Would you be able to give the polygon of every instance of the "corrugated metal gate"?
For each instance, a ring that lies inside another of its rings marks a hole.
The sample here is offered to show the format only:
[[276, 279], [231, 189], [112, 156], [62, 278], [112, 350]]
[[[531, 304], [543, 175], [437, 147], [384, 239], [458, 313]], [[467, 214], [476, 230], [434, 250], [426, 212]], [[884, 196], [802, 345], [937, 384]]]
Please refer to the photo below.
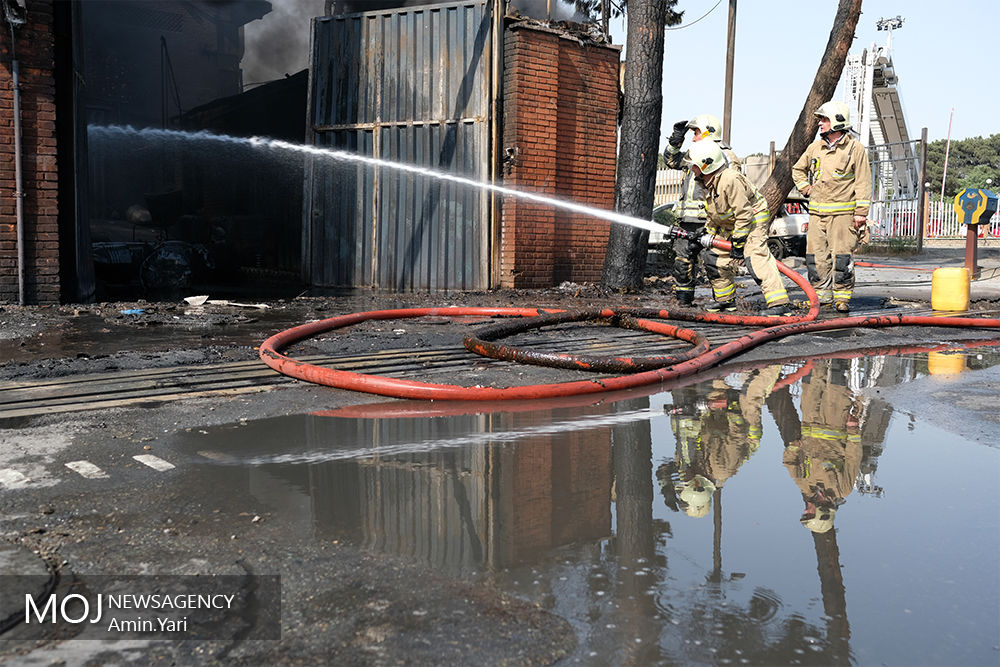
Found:
[[[490, 2], [479, 0], [319, 18], [314, 20], [310, 93], [311, 142], [316, 145], [452, 173], [478, 181], [490, 177], [490, 101], [493, 41]], [[373, 167], [349, 161], [310, 158], [305, 178], [303, 270], [305, 280], [313, 285], [373, 287], [401, 291], [489, 288], [490, 196], [480, 189], [381, 166]]]

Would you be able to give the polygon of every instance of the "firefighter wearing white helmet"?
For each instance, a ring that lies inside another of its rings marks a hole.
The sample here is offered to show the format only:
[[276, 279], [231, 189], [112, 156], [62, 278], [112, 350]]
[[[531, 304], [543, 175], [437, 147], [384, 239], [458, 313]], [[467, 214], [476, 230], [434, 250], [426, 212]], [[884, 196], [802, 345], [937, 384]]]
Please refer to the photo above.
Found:
[[689, 516], [696, 517], [707, 515], [714, 492], [721, 489], [759, 449], [762, 427], [762, 409], [766, 398], [780, 376], [782, 366], [774, 365], [749, 373], [737, 374], [714, 380], [709, 384], [690, 385], [672, 390], [673, 404], [666, 409], [675, 442], [675, 456], [657, 467], [656, 474], [665, 503], [673, 511], [684, 510]]
[[684, 482], [680, 485], [678, 497], [686, 513], [693, 518], [698, 518], [706, 515], [710, 509], [712, 497], [717, 488], [713, 482], [701, 475], [696, 475], [691, 479]]
[[[675, 122], [664, 153], [667, 166], [672, 169], [685, 169], [683, 145], [687, 131], [692, 131], [693, 146], [702, 141], [711, 142], [720, 145], [730, 164], [738, 168], [740, 163], [736, 155], [723, 140], [721, 122], [712, 114], [702, 114], [687, 120]], [[675, 259], [672, 271], [677, 299], [683, 305], [692, 305], [698, 269], [697, 261], [701, 249], [700, 245], [686, 239], [676, 238], [673, 243]], [[706, 222], [703, 189], [688, 169], [682, 180], [680, 199], [673, 209], [680, 227], [698, 236]]]
[[809, 280], [818, 293], [820, 305], [832, 305], [838, 312], [849, 313], [855, 279], [853, 255], [866, 232], [872, 186], [871, 168], [865, 146], [851, 135], [850, 111], [845, 103], [829, 100], [813, 113], [818, 119], [820, 138], [810, 144], [792, 168], [792, 175], [796, 187], [809, 198], [810, 221], [806, 241], [806, 262]]
[[706, 309], [710, 312], [736, 311], [734, 272], [733, 261], [741, 262], [745, 260], [751, 276], [762, 289], [767, 304], [762, 314], [769, 316], [781, 316], [789, 313], [789, 299], [776, 265], [776, 261], [767, 248], [767, 231], [770, 215], [765, 197], [741, 173], [728, 165], [722, 150], [716, 142], [699, 142], [690, 147], [686, 160], [695, 176], [702, 183], [705, 193], [706, 233], [732, 242], [732, 250], [726, 251], [711, 247], [703, 255], [706, 270], [712, 287], [715, 303]]

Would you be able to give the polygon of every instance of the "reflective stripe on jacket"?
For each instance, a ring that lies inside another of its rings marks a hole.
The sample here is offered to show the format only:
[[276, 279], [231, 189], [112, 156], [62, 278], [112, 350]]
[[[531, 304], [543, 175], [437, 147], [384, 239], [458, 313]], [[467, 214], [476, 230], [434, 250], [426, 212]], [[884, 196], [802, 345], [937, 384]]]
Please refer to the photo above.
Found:
[[809, 210], [812, 215], [833, 215], [849, 213], [862, 216], [868, 216], [872, 186], [871, 170], [865, 147], [849, 133], [845, 133], [831, 148], [822, 137], [809, 145], [792, 169], [792, 174], [795, 185], [799, 190], [809, 192]]
[[766, 224], [769, 214], [766, 199], [747, 178], [734, 169], [727, 167], [718, 172], [705, 187], [706, 193], [706, 208], [709, 219], [709, 226], [722, 230], [730, 231], [734, 238], [745, 238], [757, 224]]

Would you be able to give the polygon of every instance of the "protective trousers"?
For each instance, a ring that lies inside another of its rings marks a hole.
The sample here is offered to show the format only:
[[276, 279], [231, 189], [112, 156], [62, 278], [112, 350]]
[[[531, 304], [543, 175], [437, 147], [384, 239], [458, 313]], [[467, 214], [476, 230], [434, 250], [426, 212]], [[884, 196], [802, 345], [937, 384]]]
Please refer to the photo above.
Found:
[[802, 438], [799, 445], [787, 447], [784, 454], [784, 463], [803, 493], [810, 497], [817, 487], [825, 489], [841, 500], [851, 493], [860, 467], [862, 452], [859, 432], [856, 423], [852, 425], [852, 397], [840, 368], [829, 361], [819, 362], [802, 385], [801, 395], [802, 425]]
[[747, 436], [751, 452], [756, 451], [759, 445], [762, 434], [762, 407], [767, 397], [780, 377], [783, 366], [776, 364], [755, 371], [744, 386], [740, 401], [740, 406], [744, 419], [748, 426]]
[[[732, 266], [732, 262], [729, 252], [714, 248], [704, 250], [703, 256], [706, 272], [712, 287], [713, 295], [716, 302], [723, 303], [733, 300], [735, 296], [735, 285], [734, 281], [735, 273]], [[728, 240], [730, 235], [728, 230], [724, 233], [716, 232], [716, 235]]]
[[851, 299], [855, 282], [853, 254], [858, 246], [859, 238], [858, 232], [854, 228], [854, 213], [836, 214], [838, 215], [811, 215], [806, 241], [806, 262], [808, 277], [818, 296], [820, 303], [847, 302]]
[[761, 288], [764, 295], [767, 307], [789, 304], [788, 295], [781, 278], [775, 258], [770, 252], [766, 244], [767, 239], [766, 224], [755, 224], [748, 236], [745, 248], [745, 259], [751, 276]]
[[[675, 255], [672, 271], [677, 299], [682, 304], [689, 305], [693, 304], [698, 268], [698, 258], [702, 247], [698, 239], [687, 239], [678, 237], [674, 239], [673, 248]], [[680, 226], [686, 231], [693, 233], [703, 230], [703, 224], [682, 222]]]

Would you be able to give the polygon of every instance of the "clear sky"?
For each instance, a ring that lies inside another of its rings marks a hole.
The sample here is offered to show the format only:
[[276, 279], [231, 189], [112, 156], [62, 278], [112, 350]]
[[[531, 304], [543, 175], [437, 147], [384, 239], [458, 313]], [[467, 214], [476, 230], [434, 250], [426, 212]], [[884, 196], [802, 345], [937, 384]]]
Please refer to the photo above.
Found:
[[[887, 33], [876, 30], [877, 19], [903, 16], [903, 26], [892, 32], [892, 54], [909, 137], [919, 140], [921, 128], [927, 126], [929, 141], [947, 138], [952, 107], [952, 140], [1000, 133], [1000, 65], [996, 43], [1000, 21], [1000, 3], [995, 0], [864, 0], [856, 37], [849, 53], [858, 54], [872, 44], [885, 45]], [[740, 0], [737, 5], [737, 18], [731, 138], [734, 149], [740, 155], [768, 151], [770, 140], [780, 150], [784, 145], [810, 87], [826, 45], [838, 3], [834, 0]], [[664, 115], [660, 136], [668, 133], [673, 122], [707, 112], [723, 118], [725, 70], [729, 0], [680, 0], [676, 9], [685, 11], [682, 27], [666, 31], [664, 71]], [[624, 20], [615, 20], [610, 26], [615, 43], [624, 43]]]

